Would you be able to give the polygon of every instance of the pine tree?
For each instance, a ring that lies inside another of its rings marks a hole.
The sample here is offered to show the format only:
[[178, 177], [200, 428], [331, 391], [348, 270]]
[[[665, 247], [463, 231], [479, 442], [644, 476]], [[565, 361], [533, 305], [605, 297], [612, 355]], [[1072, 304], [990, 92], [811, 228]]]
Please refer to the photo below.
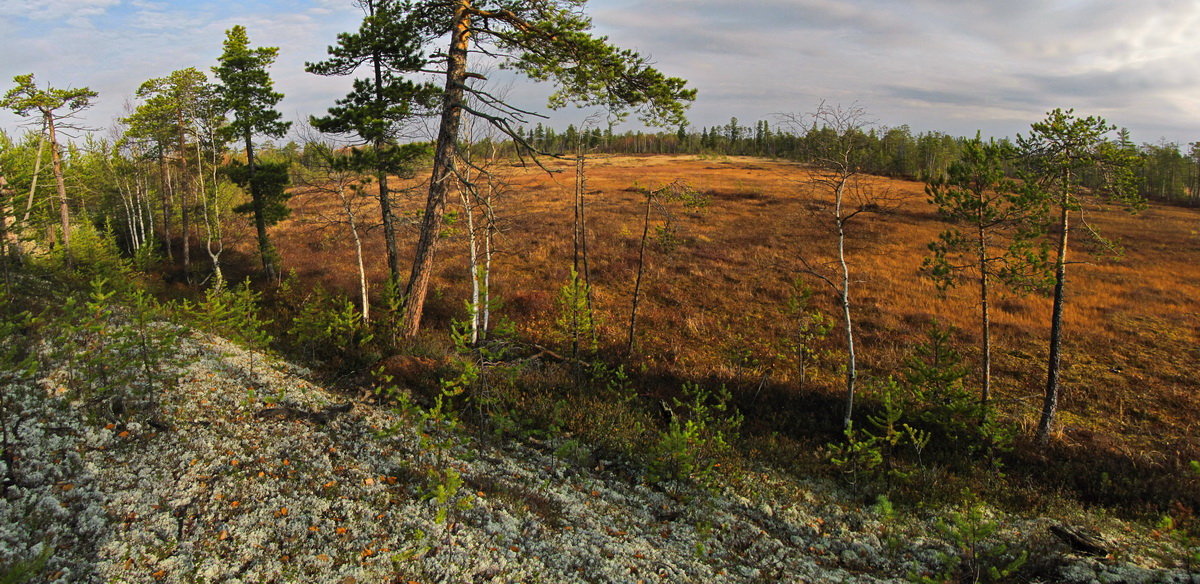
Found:
[[[273, 83], [267, 70], [277, 57], [278, 47], [250, 48], [246, 29], [238, 24], [226, 32], [224, 51], [213, 71], [221, 83], [219, 93], [226, 109], [233, 117], [223, 131], [227, 139], [244, 141], [247, 160], [242, 184], [250, 191], [252, 208], [264, 273], [270, 280], [278, 276], [278, 259], [267, 235], [268, 216], [278, 219], [285, 215], [277, 208], [282, 205], [283, 189], [279, 186], [280, 176], [277, 171], [259, 173], [254, 151], [253, 137], [260, 134], [279, 139], [287, 132], [291, 123], [280, 121], [282, 116], [274, 108], [284, 95], [273, 91]], [[269, 201], [267, 191], [275, 193], [275, 197]], [[234, 176], [243, 177], [238, 170]]]
[[[203, 119], [213, 115], [217, 98], [214, 87], [208, 83], [205, 74], [193, 67], [172, 72], [168, 77], [151, 79], [143, 83], [137, 91], [137, 96], [145, 100], [132, 115], [122, 120], [129, 125], [125, 135], [135, 138], [149, 138], [157, 143], [157, 151], [164, 164], [168, 151], [179, 166], [178, 178], [170, 189], [177, 198], [181, 214], [183, 269], [190, 280], [192, 213], [196, 196], [195, 184], [203, 163], [197, 149], [192, 146], [201, 139], [201, 128], [216, 121]], [[168, 214], [164, 207], [164, 220]]]
[[[434, 70], [445, 76], [431, 179], [412, 270], [407, 286], [402, 333], [410, 336], [417, 333], [434, 266], [434, 254], [448, 193], [456, 176], [455, 162], [463, 112], [482, 119], [510, 137], [516, 137], [515, 127], [525, 122], [531, 114], [512, 105], [470, 82], [486, 80], [483, 74], [469, 70], [468, 57], [472, 51], [489, 55], [491, 64], [520, 72], [535, 81], [551, 81], [557, 88], [547, 104], [556, 109], [568, 105], [605, 107], [618, 117], [636, 108], [646, 124], [674, 127], [684, 122], [685, 105], [696, 96], [683, 79], [665, 77], [637, 52], [615, 48], [604, 38], [590, 35], [591, 21], [583, 12], [585, 0], [416, 0], [406, 3], [407, 28], [419, 49], [410, 54], [425, 62], [411, 70]], [[447, 37], [450, 45], [444, 51], [426, 50]]]
[[70, 258], [70, 211], [63, 172], [61, 146], [58, 140], [57, 134], [64, 120], [91, 106], [98, 94], [87, 87], [72, 89], [57, 89], [49, 86], [45, 89], [38, 89], [34, 81], [34, 73], [14, 76], [15, 87], [5, 94], [0, 106], [23, 117], [33, 112], [41, 118], [43, 127], [47, 134], [51, 152], [52, 165], [57, 187], [63, 243], [67, 250], [67, 257]]
[[405, 175], [411, 173], [415, 162], [429, 150], [425, 146], [412, 144], [400, 146], [405, 123], [422, 110], [431, 106], [438, 93], [436, 87], [427, 83], [416, 83], [401, 76], [406, 72], [422, 68], [419, 40], [410, 29], [412, 22], [403, 18], [403, 4], [397, 0], [362, 0], [358, 3], [366, 14], [357, 32], [338, 34], [337, 45], [328, 48], [329, 58], [321, 62], [305, 64], [307, 72], [328, 76], [348, 76], [363, 67], [368, 67], [370, 77], [355, 79], [352, 91], [330, 108], [327, 116], [310, 118], [312, 125], [320, 132], [355, 135], [361, 144], [370, 145], [371, 149], [354, 149], [347, 162], [354, 170], [371, 170], [376, 174], [390, 276], [395, 280], [400, 279], [395, 222], [388, 182], [389, 175]]
[[1142, 202], [1131, 192], [1133, 162], [1129, 150], [1106, 138], [1115, 128], [1099, 117], [1078, 118], [1071, 110], [1054, 109], [1042, 122], [1033, 124], [1029, 136], [1018, 136], [1018, 145], [1022, 150], [1028, 166], [1025, 182], [1033, 186], [1058, 215], [1056, 229], [1056, 255], [1054, 263], [1054, 290], [1045, 399], [1036, 437], [1041, 444], [1048, 441], [1059, 399], [1063, 320], [1069, 237], [1072, 227], [1071, 212], [1080, 210], [1084, 179], [1089, 175], [1100, 177], [1097, 191], [1127, 204], [1136, 209]]
[[[986, 422], [991, 390], [991, 320], [990, 316], [991, 284], [997, 278], [1012, 283], [1023, 282], [1030, 273], [1042, 273], [1044, 255], [1032, 244], [1040, 218], [1044, 216], [1048, 203], [1026, 184], [1008, 178], [1006, 165], [1015, 158], [1016, 152], [1009, 144], [992, 141], [985, 143], [978, 136], [964, 144], [962, 158], [950, 165], [946, 177], [929, 182], [926, 191], [942, 218], [959, 225], [942, 233], [929, 247], [933, 255], [925, 260], [923, 268], [942, 290], [955, 286], [965, 273], [979, 285], [981, 328], [981, 383], [980, 400], [982, 423]], [[997, 239], [1006, 235], [1007, 241]]]

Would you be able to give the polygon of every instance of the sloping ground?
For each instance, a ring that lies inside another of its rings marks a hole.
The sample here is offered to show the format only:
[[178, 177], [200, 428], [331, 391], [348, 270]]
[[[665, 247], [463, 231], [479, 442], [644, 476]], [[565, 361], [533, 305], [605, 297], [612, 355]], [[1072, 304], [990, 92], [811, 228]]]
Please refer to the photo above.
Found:
[[[706, 494], [681, 485], [650, 486], [618, 463], [594, 460], [563, 443], [497, 446], [444, 427], [445, 423], [413, 406], [396, 410], [358, 401], [348, 413], [329, 408], [346, 400], [304, 380], [304, 371], [211, 337], [191, 335], [182, 343], [180, 381], [162, 394], [153, 413], [123, 427], [100, 428], [79, 409], [32, 386], [4, 388], [23, 401], [24, 420], [17, 431], [20, 485], [10, 485], [0, 500], [0, 570], [52, 548], [44, 581], [145, 583], [266, 582], [895, 582], [911, 572], [935, 571], [950, 548], [938, 540], [929, 517], [886, 526], [872, 510], [855, 508], [831, 485], [790, 483], [768, 471], [753, 474], [739, 493]], [[998, 537], [1039, 550], [1039, 562], [1055, 564], [1053, 581], [1188, 582], [1186, 575], [1133, 566], [1148, 561], [1120, 523], [1107, 530], [1123, 561], [1095, 561], [1060, 555], [1044, 535], [1048, 521], [995, 517], [1004, 526]]]

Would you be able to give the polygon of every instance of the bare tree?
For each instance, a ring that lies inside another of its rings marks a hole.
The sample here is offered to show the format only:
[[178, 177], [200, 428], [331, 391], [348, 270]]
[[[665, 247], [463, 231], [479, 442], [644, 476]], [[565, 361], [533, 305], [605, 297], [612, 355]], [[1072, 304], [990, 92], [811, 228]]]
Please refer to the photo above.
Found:
[[880, 210], [885, 204], [895, 202], [886, 192], [876, 191], [866, 180], [864, 169], [868, 156], [866, 130], [873, 125], [863, 108], [855, 104], [848, 106], [832, 105], [822, 102], [814, 113], [806, 115], [784, 114], [782, 121], [799, 133], [810, 136], [810, 163], [807, 167], [806, 183], [831, 194], [833, 200], [823, 208], [836, 234], [836, 248], [830, 261], [817, 263], [800, 256], [803, 272], [827, 284], [836, 295], [840, 309], [847, 353], [846, 357], [844, 427], [850, 428], [858, 375], [858, 360], [853, 321], [851, 287], [851, 268], [847, 252], [847, 238], [852, 223], [864, 213]]
[[633, 356], [636, 343], [637, 318], [641, 297], [641, 289], [644, 277], [653, 211], [656, 207], [664, 219], [663, 224], [657, 226], [655, 236], [662, 248], [669, 250], [676, 246], [677, 240], [675, 218], [670, 203], [680, 203], [686, 208], [694, 209], [707, 206], [709, 198], [681, 180], [676, 180], [657, 189], [642, 189], [646, 199], [643, 214], [643, 230], [641, 235], [636, 273], [631, 303], [631, 310], [627, 333], [626, 351], [629, 356]]
[[305, 132], [304, 141], [306, 160], [297, 185], [306, 196], [332, 197], [339, 203], [337, 216], [319, 213], [315, 222], [325, 226], [344, 226], [354, 242], [360, 297], [361, 312], [364, 323], [370, 320], [369, 284], [366, 275], [361, 231], [365, 228], [363, 217], [369, 206], [369, 198], [365, 191], [361, 173], [356, 170], [357, 164], [350, 160], [350, 154], [339, 153], [336, 145], [317, 136], [316, 132]]

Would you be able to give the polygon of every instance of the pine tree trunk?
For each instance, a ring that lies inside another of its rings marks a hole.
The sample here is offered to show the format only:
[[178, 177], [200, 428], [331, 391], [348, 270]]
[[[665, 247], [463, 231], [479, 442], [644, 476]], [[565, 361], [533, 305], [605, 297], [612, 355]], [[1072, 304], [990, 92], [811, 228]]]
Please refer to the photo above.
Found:
[[50, 144], [53, 172], [55, 177], [58, 196], [59, 200], [60, 220], [62, 232], [62, 240], [67, 252], [68, 262], [70, 257], [70, 215], [64, 177], [62, 167], [61, 154], [56, 134], [56, 129], [53, 118], [47, 113], [46, 118]]
[[1061, 342], [1062, 338], [1063, 312], [1065, 300], [1064, 293], [1066, 278], [1065, 270], [1069, 229], [1069, 210], [1065, 196], [1061, 204], [1060, 230], [1055, 268], [1055, 283], [1050, 338], [1050, 343], [1046, 391], [1041, 418], [1037, 429], [1036, 440], [1040, 445], [1048, 442], [1058, 404], [1060, 388]]
[[[980, 268], [980, 287], [982, 334], [982, 374], [980, 403], [981, 409], [981, 425], [987, 422], [991, 385], [991, 364], [992, 360], [991, 349], [989, 289], [990, 280], [989, 275], [987, 252], [987, 233], [984, 223], [980, 220], [978, 231], [978, 256]], [[979, 213], [983, 213], [981, 205]]]
[[7, 181], [4, 176], [0, 174], [0, 256], [6, 261], [17, 258], [19, 251], [15, 229], [16, 220], [13, 207], [14, 192], [10, 190]]
[[247, 156], [248, 172], [248, 182], [251, 194], [257, 238], [265, 276], [269, 280], [275, 280], [277, 275], [277, 269], [274, 256], [274, 252], [271, 246], [266, 229], [265, 206], [262, 196], [259, 191], [255, 173], [256, 169], [253, 146], [251, 137], [248, 133], [245, 137], [245, 144]]
[[[399, 283], [400, 273], [397, 239], [394, 214], [391, 203], [391, 195], [388, 182], [388, 173], [382, 162], [381, 157], [376, 159], [381, 161], [377, 172], [381, 217], [383, 226], [389, 276], [395, 283]], [[385, 103], [385, 97], [383, 93], [383, 57], [375, 51], [372, 55], [372, 62], [375, 84], [375, 98], [378, 103]], [[382, 156], [382, 150], [385, 145], [383, 139], [378, 139], [373, 143], [377, 157]], [[368, 16], [375, 17], [375, 1], [367, 2]]]
[[442, 224], [447, 194], [454, 177], [454, 155], [459, 132], [467, 71], [467, 63], [470, 28], [469, 0], [458, 0], [455, 11], [446, 75], [446, 83], [439, 131], [433, 163], [433, 168], [426, 206], [422, 221], [410, 278], [406, 287], [404, 313], [400, 324], [402, 336], [413, 337], [419, 330], [425, 302], [433, 272], [435, 251]]
[[187, 184], [188, 168], [184, 131], [185, 125], [181, 110], [177, 115], [177, 122], [179, 126], [179, 133], [177, 143], [181, 166], [179, 180], [179, 200], [181, 208], [182, 249], [183, 269], [186, 282], [191, 283], [191, 256], [190, 252], [191, 218]]
[[[388, 182], [388, 176], [386, 171], [380, 170], [377, 175], [377, 180], [379, 187], [379, 195], [381, 215], [385, 240], [386, 255], [389, 277], [398, 283], [400, 276], [398, 247], [394, 213], [392, 206], [391, 195]], [[380, 147], [382, 143], [376, 143], [376, 149]]]

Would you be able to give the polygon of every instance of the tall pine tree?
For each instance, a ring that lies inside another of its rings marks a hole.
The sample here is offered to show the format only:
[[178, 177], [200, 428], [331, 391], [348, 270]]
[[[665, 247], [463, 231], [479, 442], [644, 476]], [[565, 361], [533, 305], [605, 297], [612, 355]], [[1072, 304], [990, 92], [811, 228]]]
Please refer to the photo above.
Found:
[[228, 139], [244, 141], [247, 161], [244, 167], [235, 166], [230, 174], [232, 179], [250, 190], [252, 211], [265, 275], [271, 280], [278, 276], [278, 259], [267, 235], [266, 227], [286, 216], [285, 193], [287, 174], [276, 169], [261, 173], [255, 158], [253, 137], [260, 134], [279, 139], [288, 131], [291, 122], [280, 122], [282, 115], [273, 108], [283, 98], [283, 94], [273, 91], [273, 83], [267, 70], [277, 57], [278, 47], [251, 48], [245, 27], [238, 25], [226, 32], [224, 51], [213, 71], [220, 81], [219, 92], [226, 109], [233, 117], [223, 131]]
[[1039, 443], [1047, 443], [1059, 402], [1066, 273], [1073, 213], [1082, 209], [1085, 179], [1091, 176], [1099, 179], [1092, 191], [1123, 203], [1134, 209], [1145, 203], [1131, 190], [1133, 158], [1129, 149], [1109, 139], [1115, 128], [1099, 117], [1078, 117], [1070, 110], [1055, 109], [1041, 122], [1033, 124], [1028, 135], [1018, 136], [1018, 144], [1025, 158], [1027, 175], [1023, 178], [1052, 208], [1057, 217], [1055, 233], [1054, 288], [1046, 388], [1042, 414], [1035, 437]]
[[57, 135], [62, 126], [63, 121], [91, 106], [98, 94], [89, 88], [61, 89], [50, 87], [39, 89], [34, 80], [34, 73], [14, 77], [15, 87], [6, 93], [0, 103], [0, 107], [11, 110], [19, 116], [34, 115], [40, 117], [50, 145], [52, 165], [57, 187], [63, 243], [70, 258], [70, 211], [63, 170], [61, 147]]
[[[411, 72], [435, 72], [445, 79], [440, 101], [439, 124], [430, 183], [411, 275], [407, 283], [402, 333], [408, 336], [417, 333], [434, 266], [434, 254], [442, 224], [447, 195], [456, 179], [456, 151], [464, 113], [483, 120], [516, 140], [516, 127], [534, 115], [481, 88], [476, 81], [487, 81], [484, 75], [469, 68], [470, 53], [487, 55], [489, 65], [517, 71], [533, 80], [552, 82], [557, 88], [547, 104], [554, 109], [568, 105], [605, 107], [620, 117], [635, 108], [647, 124], [673, 127], [684, 123], [687, 103], [695, 98], [695, 90], [687, 89], [685, 80], [664, 76], [638, 53], [613, 46], [604, 38], [590, 35], [591, 21], [583, 12], [586, 0], [411, 0], [404, 3], [404, 29], [413, 49], [406, 54], [413, 59], [404, 69]], [[448, 40], [448, 47], [435, 47]]]

